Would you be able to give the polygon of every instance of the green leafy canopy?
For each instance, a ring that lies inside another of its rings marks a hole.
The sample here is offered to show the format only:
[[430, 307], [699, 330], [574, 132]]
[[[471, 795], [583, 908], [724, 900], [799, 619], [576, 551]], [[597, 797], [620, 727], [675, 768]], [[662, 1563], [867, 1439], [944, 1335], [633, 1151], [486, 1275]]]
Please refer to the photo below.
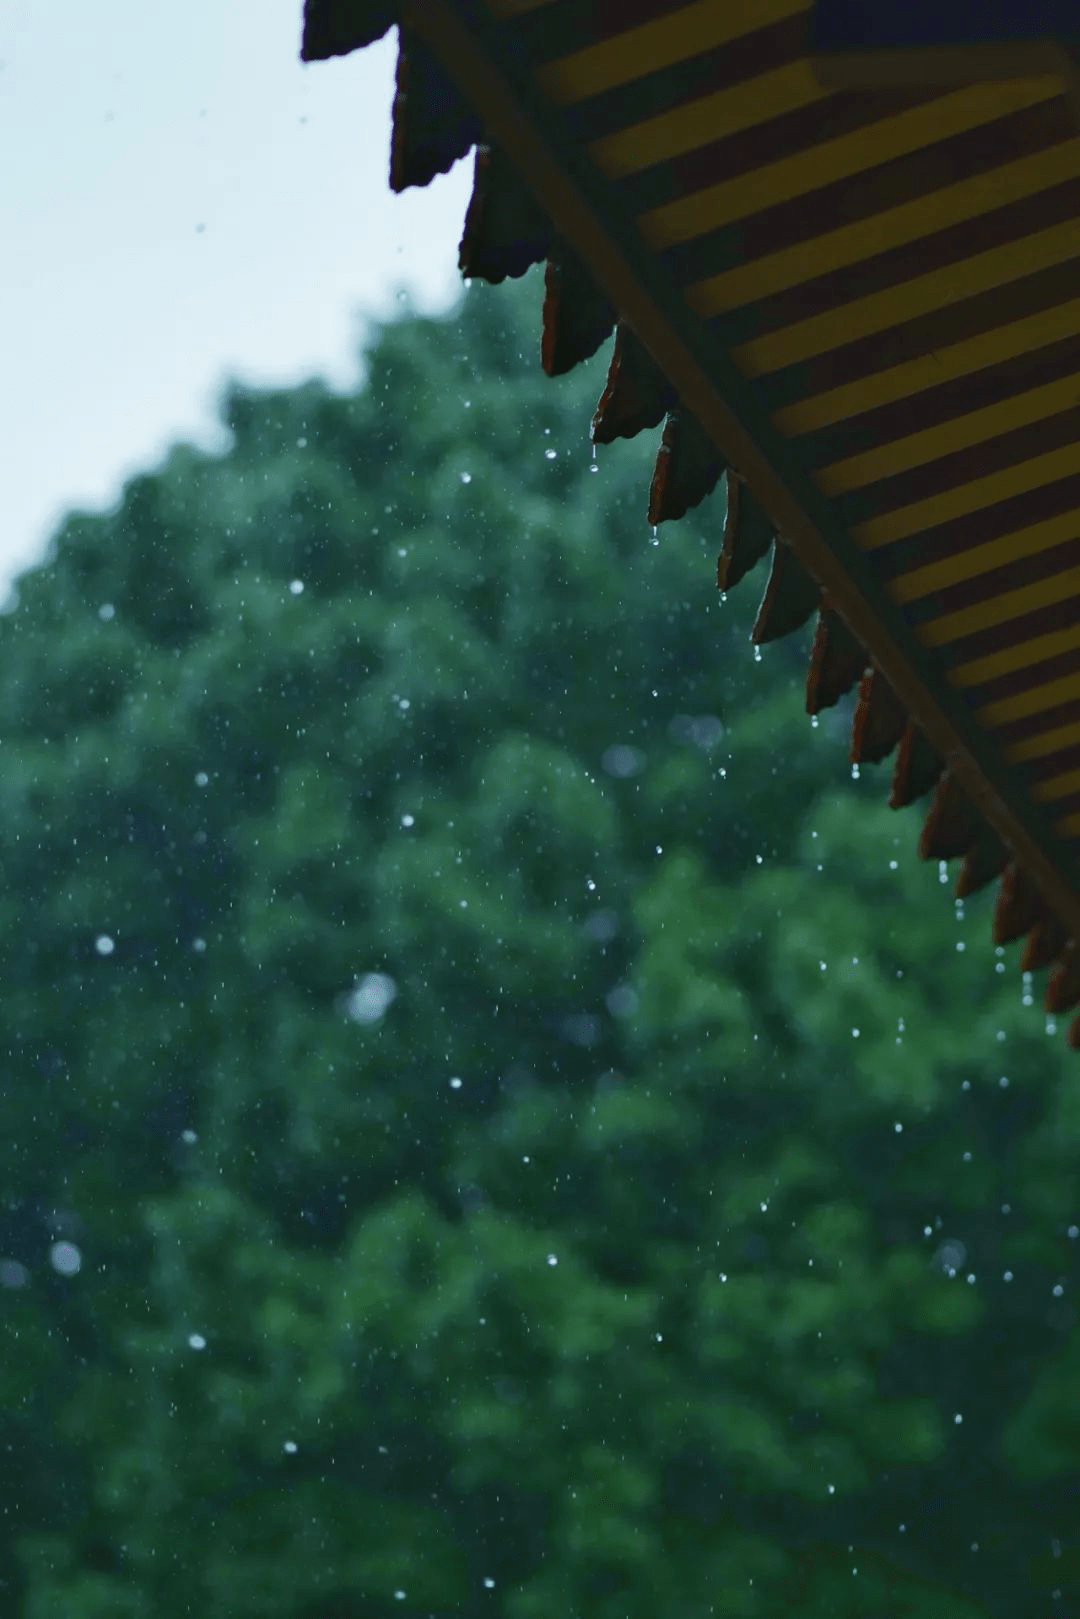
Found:
[[604, 361], [552, 384], [534, 362], [537, 283], [470, 291], [445, 320], [403, 316], [372, 334], [358, 391], [229, 389], [225, 454], [177, 448], [104, 514], [72, 516], [0, 625], [0, 1008], [7, 1046], [0, 1265], [4, 1610], [34, 1619], [370, 1619], [391, 1614], [628, 1619], [1019, 1615], [1077, 1595], [1076, 1169], [1080, 1135], [1077, 1077], [991, 946], [985, 903], [959, 907], [914, 853], [915, 821], [885, 810], [881, 778], [847, 779], [845, 711], [812, 728], [802, 709], [803, 638], [752, 654], [753, 581], [722, 602], [712, 586], [721, 497], [653, 541], [642, 514], [652, 444], [620, 444], [593, 461], [586, 435]]

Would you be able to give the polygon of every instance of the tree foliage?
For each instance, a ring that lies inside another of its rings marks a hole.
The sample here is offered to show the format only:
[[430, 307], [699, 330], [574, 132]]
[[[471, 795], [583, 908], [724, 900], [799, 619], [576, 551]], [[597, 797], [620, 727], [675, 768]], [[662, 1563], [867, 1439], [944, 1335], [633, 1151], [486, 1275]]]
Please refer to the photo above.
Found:
[[375, 1619], [382, 1614], [647, 1619], [905, 1616], [940, 1619], [1055, 1611], [1080, 1589], [1078, 1562], [1077, 1073], [990, 943], [986, 904], [960, 906], [914, 855], [915, 821], [884, 809], [881, 779], [848, 780], [843, 711], [812, 729], [801, 707], [803, 643], [750, 651], [753, 583], [723, 602], [711, 587], [720, 497], [654, 541], [642, 518], [651, 444], [620, 445], [594, 462], [583, 434], [602, 378], [596, 363], [555, 385], [536, 374], [531, 277], [521, 288], [473, 289], [445, 321], [405, 316], [373, 334], [357, 391], [230, 389], [223, 406], [232, 446], [218, 457], [179, 447], [104, 514], [72, 516], [0, 625], [0, 1001], [7, 1046], [0, 1296], [5, 1315], [2, 1590], [25, 1618]]

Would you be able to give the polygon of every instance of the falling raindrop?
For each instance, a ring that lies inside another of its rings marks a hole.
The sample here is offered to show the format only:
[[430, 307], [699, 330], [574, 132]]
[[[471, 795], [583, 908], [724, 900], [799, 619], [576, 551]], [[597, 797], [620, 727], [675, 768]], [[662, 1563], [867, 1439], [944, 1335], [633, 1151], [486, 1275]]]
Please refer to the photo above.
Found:
[[72, 1277], [80, 1271], [82, 1264], [82, 1254], [78, 1247], [69, 1241], [58, 1241], [52, 1244], [49, 1253], [50, 1264], [59, 1275], [66, 1277]]
[[359, 980], [354, 988], [345, 998], [345, 1011], [350, 1020], [363, 1024], [372, 1024], [379, 1021], [397, 996], [397, 985], [390, 976], [380, 973], [367, 973]]

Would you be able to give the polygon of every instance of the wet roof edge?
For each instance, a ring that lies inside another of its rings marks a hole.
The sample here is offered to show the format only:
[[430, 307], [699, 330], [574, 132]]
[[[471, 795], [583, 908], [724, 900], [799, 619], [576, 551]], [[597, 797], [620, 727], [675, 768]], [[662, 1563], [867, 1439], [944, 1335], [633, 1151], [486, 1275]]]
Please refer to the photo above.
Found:
[[730, 459], [784, 537], [892, 686], [977, 809], [1006, 842], [1074, 937], [1080, 938], [1080, 872], [1041, 808], [1027, 799], [989, 739], [978, 731], [930, 650], [922, 647], [849, 537], [835, 526], [826, 503], [796, 466], [785, 464], [785, 445], [725, 353], [681, 301], [671, 299], [627, 219], [621, 220], [607, 197], [601, 206], [580, 155], [543, 116], [533, 84], [497, 58], [488, 24], [473, 11], [466, 22], [452, 0], [406, 0], [401, 20], [424, 38], [498, 142], [512, 158], [561, 233], [579, 253], [622, 316], [627, 319], [718, 448]]

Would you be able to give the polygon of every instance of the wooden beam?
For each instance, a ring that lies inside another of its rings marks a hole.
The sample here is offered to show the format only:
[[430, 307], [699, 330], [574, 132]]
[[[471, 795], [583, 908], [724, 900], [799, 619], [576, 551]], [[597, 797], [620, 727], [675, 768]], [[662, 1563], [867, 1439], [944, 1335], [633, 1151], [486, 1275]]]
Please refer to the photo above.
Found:
[[922, 648], [871, 567], [836, 522], [829, 503], [803, 474], [725, 352], [668, 285], [612, 199], [604, 195], [585, 158], [544, 114], [535, 85], [521, 71], [499, 59], [486, 25], [471, 8], [467, 19], [453, 0], [405, 0], [405, 20], [427, 40], [561, 232], [581, 256], [677, 390], [679, 397], [726, 455], [809, 572], [825, 590], [826, 600], [856, 635], [971, 802], [1007, 844], [1073, 937], [1080, 938], [1080, 881], [1073, 856], [1011, 774], [992, 738], [979, 731], [932, 655]]
[[1080, 99], [1080, 5], [1077, 0], [815, 0], [808, 27], [808, 52], [817, 78], [830, 88], [847, 90], [958, 85], [977, 81], [1046, 75], [1062, 76]]

